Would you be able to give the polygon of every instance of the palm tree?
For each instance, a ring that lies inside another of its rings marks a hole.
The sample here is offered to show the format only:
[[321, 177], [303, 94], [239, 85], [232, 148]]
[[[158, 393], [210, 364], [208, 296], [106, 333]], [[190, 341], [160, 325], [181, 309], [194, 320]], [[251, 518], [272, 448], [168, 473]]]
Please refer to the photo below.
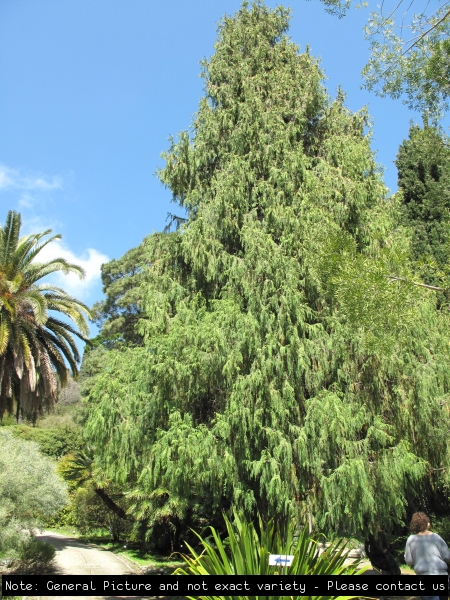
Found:
[[[115, 515], [124, 520], [128, 518], [125, 510], [114, 501], [110, 494], [111, 482], [98, 467], [95, 462], [95, 449], [91, 446], [87, 445], [82, 449], [68, 454], [60, 464], [59, 471], [65, 480], [73, 482], [78, 488], [86, 484], [90, 484], [95, 492], [104, 503]], [[124, 497], [121, 492], [118, 497]]]
[[[61, 271], [66, 274], [72, 272], [84, 277], [84, 270], [60, 257], [44, 263], [36, 262], [36, 258], [43, 248], [52, 241], [62, 239], [58, 234], [41, 241], [51, 230], [20, 237], [21, 215], [14, 211], [9, 211], [4, 228], [0, 224], [0, 419], [5, 412], [15, 413], [17, 418], [21, 415], [34, 421], [44, 408], [51, 408], [56, 400], [59, 386], [63, 387], [67, 383], [69, 368], [73, 378], [77, 378], [80, 358], [73, 335], [86, 342], [89, 331], [86, 319], [90, 314], [88, 307], [56, 286], [37, 282], [51, 273]], [[77, 329], [68, 323], [57, 318], [54, 313], [66, 316], [76, 325]]]

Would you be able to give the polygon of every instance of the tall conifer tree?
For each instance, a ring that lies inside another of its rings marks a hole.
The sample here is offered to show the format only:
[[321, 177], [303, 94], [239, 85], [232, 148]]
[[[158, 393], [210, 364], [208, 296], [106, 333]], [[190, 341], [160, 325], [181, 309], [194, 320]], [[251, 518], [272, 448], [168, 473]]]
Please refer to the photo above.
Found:
[[414, 232], [411, 242], [411, 254], [426, 283], [438, 286], [442, 285], [442, 276], [447, 271], [450, 257], [449, 237], [450, 213], [450, 150], [448, 142], [438, 129], [428, 126], [423, 127], [412, 126], [407, 140], [400, 146], [396, 162], [398, 170], [398, 184], [402, 194], [402, 204], [406, 222], [412, 227]]
[[[201, 505], [210, 515], [233, 506], [279, 516], [295, 508], [325, 530], [361, 531], [376, 520], [387, 525], [403, 519], [406, 503], [446, 476], [448, 464], [448, 345], [432, 303], [419, 288], [389, 282], [388, 275], [395, 262], [378, 258], [390, 247], [402, 247], [403, 239], [393, 225], [394, 204], [385, 200], [386, 193], [370, 148], [366, 114], [347, 111], [342, 93], [332, 102], [321, 85], [322, 76], [317, 61], [287, 38], [289, 10], [244, 2], [236, 16], [222, 19], [213, 57], [202, 64], [206, 91], [190, 132], [182, 133], [165, 154], [166, 165], [159, 179], [173, 191], [173, 200], [186, 209], [189, 219], [177, 232], [151, 235], [146, 242], [148, 270], [142, 289], [145, 320], [140, 324], [146, 347], [108, 351], [106, 369], [90, 392], [88, 431], [98, 450], [98, 459], [109, 476], [154, 495], [180, 499], [179, 507]], [[389, 323], [398, 327], [387, 352], [368, 342], [389, 333]], [[371, 327], [349, 316], [362, 314]], [[367, 305], [374, 309], [372, 322], [364, 311]], [[384, 287], [378, 301], [374, 282]]]

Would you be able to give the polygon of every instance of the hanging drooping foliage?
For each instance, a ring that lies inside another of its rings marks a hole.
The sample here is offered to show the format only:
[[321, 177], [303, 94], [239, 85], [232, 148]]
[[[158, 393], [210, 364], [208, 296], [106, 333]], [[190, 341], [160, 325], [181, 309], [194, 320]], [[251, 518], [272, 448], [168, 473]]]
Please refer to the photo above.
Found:
[[376, 520], [387, 526], [403, 519], [408, 501], [447, 481], [449, 462], [448, 345], [446, 316], [436, 313], [434, 293], [409, 283], [415, 279], [408, 263], [409, 233], [399, 225], [397, 203], [388, 199], [370, 148], [366, 112], [352, 113], [345, 107], [342, 93], [332, 102], [321, 85], [322, 76], [317, 61], [287, 38], [289, 11], [283, 8], [272, 10], [258, 2], [243, 5], [235, 16], [222, 19], [213, 57], [202, 64], [205, 92], [190, 132], [183, 132], [164, 155], [166, 166], [158, 175], [189, 216], [178, 231], [148, 236], [145, 246], [147, 270], [141, 289], [144, 318], [139, 325], [145, 346], [108, 351], [89, 391], [88, 433], [97, 450], [97, 459], [109, 477], [138, 489], [148, 498], [156, 488], [167, 490], [167, 496], [206, 506], [211, 516], [231, 507], [268, 515], [285, 515], [294, 508], [325, 530], [362, 531]]

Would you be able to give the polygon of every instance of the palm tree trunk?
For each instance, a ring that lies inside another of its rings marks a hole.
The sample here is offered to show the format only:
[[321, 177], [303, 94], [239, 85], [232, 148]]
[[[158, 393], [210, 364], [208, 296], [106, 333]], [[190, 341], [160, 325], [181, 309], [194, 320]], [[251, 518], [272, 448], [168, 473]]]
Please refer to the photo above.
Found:
[[102, 488], [94, 488], [96, 493], [110, 510], [120, 518], [126, 520], [127, 516], [126, 512], [118, 505], [114, 501]]

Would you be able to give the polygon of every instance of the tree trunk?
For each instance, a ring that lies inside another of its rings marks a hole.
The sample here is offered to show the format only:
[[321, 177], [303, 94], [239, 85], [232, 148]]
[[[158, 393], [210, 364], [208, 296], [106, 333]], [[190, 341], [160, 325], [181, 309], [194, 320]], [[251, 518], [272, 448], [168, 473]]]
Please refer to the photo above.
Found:
[[102, 488], [95, 488], [95, 492], [112, 512], [122, 519], [126, 520], [127, 516], [126, 512], [119, 506], [114, 502]]

